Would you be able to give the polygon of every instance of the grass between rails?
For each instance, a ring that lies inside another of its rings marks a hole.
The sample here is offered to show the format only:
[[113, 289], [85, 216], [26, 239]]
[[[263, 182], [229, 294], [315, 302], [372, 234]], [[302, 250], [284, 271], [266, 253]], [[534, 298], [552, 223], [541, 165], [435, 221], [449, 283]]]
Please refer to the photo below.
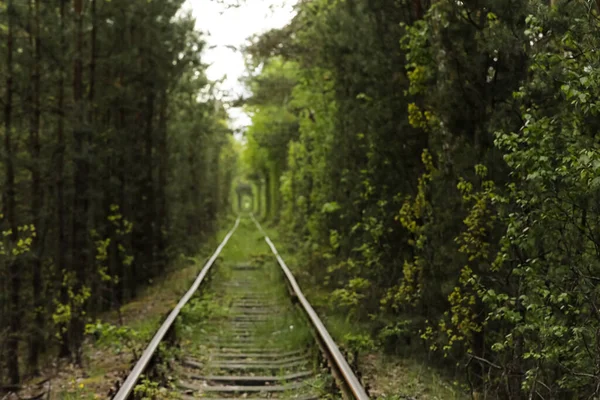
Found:
[[[276, 307], [266, 320], [255, 322], [253, 327], [247, 330], [253, 341], [253, 346], [268, 351], [275, 348], [285, 351], [308, 349], [312, 359], [312, 369], [319, 372], [318, 352], [307, 324], [292, 304], [283, 281], [282, 275], [262, 235], [248, 218], [243, 218], [238, 229], [224, 249], [218, 264], [212, 271], [211, 282], [201, 295], [194, 298], [184, 310], [180, 323], [182, 353], [198, 362], [203, 368], [194, 370], [196, 374], [210, 375], [227, 373], [211, 365], [210, 354], [216, 343], [236, 343], [236, 334], [231, 329], [231, 318], [235, 312], [230, 306], [239, 303], [248, 293], [259, 294], [265, 297], [269, 303]], [[328, 392], [332, 383], [328, 373], [324, 371], [311, 379], [307, 387], [320, 393], [319, 398], [332, 398]], [[265, 375], [290, 373], [284, 367], [277, 373], [271, 368], [263, 371], [255, 370], [252, 374]], [[251, 265], [259, 269], [244, 272], [235, 267], [242, 265]], [[289, 393], [285, 392], [277, 398], [292, 398], [299, 395], [298, 390]], [[190, 372], [182, 368], [179, 374], [184, 378]]]
[[[366, 386], [372, 398], [397, 400], [404, 399], [433, 400], [465, 400], [470, 398], [457, 382], [453, 381], [439, 372], [435, 368], [429, 367], [421, 354], [415, 355], [410, 354], [410, 348], [406, 351], [404, 356], [396, 355], [387, 355], [375, 347], [374, 349], [359, 351], [357, 360], [353, 360], [353, 353], [349, 352], [349, 361], [355, 369], [358, 364], [358, 372]], [[277, 227], [263, 224], [263, 228], [275, 245], [288, 266], [292, 271], [305, 295], [317, 312], [330, 333], [343, 351], [361, 346], [359, 342], [368, 336], [369, 326], [351, 320], [334, 309], [331, 305], [329, 300], [330, 294], [325, 291], [310, 284], [311, 278], [306, 270], [303, 270], [299, 264], [298, 255], [280, 240], [281, 235]]]

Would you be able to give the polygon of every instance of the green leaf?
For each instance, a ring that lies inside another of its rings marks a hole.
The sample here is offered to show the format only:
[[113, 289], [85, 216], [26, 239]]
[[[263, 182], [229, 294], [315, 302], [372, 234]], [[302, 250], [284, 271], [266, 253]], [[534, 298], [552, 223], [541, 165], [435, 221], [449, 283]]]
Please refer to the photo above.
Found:
[[333, 213], [341, 209], [340, 205], [336, 202], [328, 202], [323, 205], [321, 212], [326, 213]]

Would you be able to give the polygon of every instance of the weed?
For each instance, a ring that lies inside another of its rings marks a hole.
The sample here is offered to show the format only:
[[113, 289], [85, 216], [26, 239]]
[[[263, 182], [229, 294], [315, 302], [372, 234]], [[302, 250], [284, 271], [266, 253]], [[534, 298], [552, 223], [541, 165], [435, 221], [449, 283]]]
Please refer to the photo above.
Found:
[[137, 399], [146, 400], [171, 399], [177, 399], [178, 395], [170, 388], [162, 387], [158, 382], [151, 380], [144, 376], [134, 389], [134, 394]]

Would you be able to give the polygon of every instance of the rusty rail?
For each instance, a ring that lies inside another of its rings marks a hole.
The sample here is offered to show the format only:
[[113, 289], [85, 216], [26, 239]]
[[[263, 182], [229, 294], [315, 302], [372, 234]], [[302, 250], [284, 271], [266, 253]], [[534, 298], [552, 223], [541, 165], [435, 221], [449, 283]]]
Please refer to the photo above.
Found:
[[206, 263], [190, 288], [171, 312], [158, 330], [138, 361], [117, 393], [112, 400], [126, 400], [132, 392], [141, 376], [146, 369], [161, 342], [173, 324], [180, 311], [188, 302], [197, 290], [227, 242], [238, 227], [240, 220], [238, 216], [232, 229], [227, 234], [210, 259]]
[[365, 390], [357, 377], [352, 370], [347, 361], [340, 351], [338, 347], [317, 314], [304, 295], [290, 270], [278, 252], [275, 246], [252, 214], [251, 217], [257, 227], [264, 236], [265, 240], [271, 249], [277, 260], [294, 294], [298, 299], [304, 312], [306, 313], [313, 328], [317, 334], [323, 348], [327, 353], [326, 358], [333, 361], [330, 366], [335, 369], [334, 374], [340, 376], [351, 392], [354, 398], [360, 400], [368, 400], [369, 398]]

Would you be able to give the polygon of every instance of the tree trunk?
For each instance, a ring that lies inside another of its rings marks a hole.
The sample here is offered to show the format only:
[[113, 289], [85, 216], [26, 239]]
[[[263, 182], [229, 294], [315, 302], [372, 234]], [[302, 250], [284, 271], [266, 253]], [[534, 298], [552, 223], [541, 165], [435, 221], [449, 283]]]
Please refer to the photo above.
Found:
[[[5, 130], [4, 135], [5, 167], [4, 208], [4, 212], [10, 231], [8, 238], [12, 246], [16, 246], [18, 241], [18, 229], [16, 216], [15, 183], [15, 177], [13, 161], [12, 126], [13, 77], [14, 17], [14, 5], [12, 0], [8, 0], [7, 4], [8, 24], [7, 38], [6, 79], [5, 104]], [[7, 364], [11, 384], [18, 384], [20, 380], [19, 363], [19, 351], [18, 353], [21, 315], [20, 314], [20, 299], [21, 277], [20, 269], [17, 261], [11, 257], [7, 257], [9, 275], [11, 283], [10, 290], [10, 311], [7, 347]]]
[[269, 169], [265, 168], [263, 172], [265, 181], [265, 217], [264, 215], [265, 220], [268, 220], [271, 216], [272, 211], [271, 186], [271, 180], [270, 173]]
[[[127, 180], [125, 170], [126, 160], [124, 154], [119, 154], [118, 159], [117, 167], [119, 179], [119, 187], [118, 192], [120, 209], [122, 214], [126, 215], [124, 207], [126, 203]], [[126, 288], [125, 284], [126, 274], [125, 266], [119, 254], [119, 256], [115, 259], [116, 263], [115, 269], [117, 273], [118, 280], [115, 288], [116, 294], [116, 300], [119, 307], [123, 304]], [[126, 123], [126, 116], [124, 107], [120, 107], [119, 112], [119, 127], [117, 132], [124, 132]], [[123, 79], [122, 72], [121, 73], [121, 79]]]
[[[65, 207], [64, 192], [64, 160], [65, 152], [64, 127], [65, 110], [64, 99], [64, 90], [65, 80], [64, 65], [61, 65], [59, 74], [57, 106], [59, 111], [57, 133], [57, 143], [56, 172], [57, 176], [56, 180], [57, 188], [56, 198], [57, 206], [57, 245], [56, 262], [57, 268], [61, 271], [67, 271], [71, 270], [66, 259], [67, 252]], [[65, 17], [66, 0], [60, 0], [60, 45], [61, 59], [66, 56]], [[61, 337], [61, 342], [60, 357], [69, 357], [71, 353], [70, 350], [70, 342], [67, 327], [60, 327], [64, 329]], [[69, 302], [67, 286], [61, 284], [60, 295], [61, 303], [65, 305]]]
[[155, 205], [156, 207], [154, 192], [154, 176], [153, 171], [154, 167], [153, 156], [153, 149], [154, 145], [153, 138], [153, 126], [155, 103], [155, 96], [154, 87], [150, 86], [146, 101], [145, 145], [146, 173], [145, 181], [142, 186], [145, 193], [145, 209], [143, 214], [144, 234], [146, 239], [143, 245], [145, 256], [146, 256], [144, 268], [153, 277], [156, 273], [154, 259], [155, 244], [154, 241], [155, 237], [154, 233]]
[[39, 354], [43, 347], [44, 331], [42, 288], [41, 238], [40, 238], [42, 198], [40, 164], [40, 143], [39, 136], [41, 111], [40, 104], [40, 65], [41, 61], [40, 50], [40, 0], [34, 0], [34, 20], [33, 29], [30, 33], [30, 43], [34, 59], [31, 73], [32, 91], [32, 112], [30, 130], [30, 152], [32, 161], [31, 172], [31, 207], [33, 219], [33, 224], [37, 233], [32, 239], [31, 248], [33, 253], [32, 264], [32, 280], [34, 324], [29, 355], [29, 367], [34, 373], [38, 373]]
[[271, 176], [271, 181], [273, 186], [271, 196], [272, 200], [271, 201], [272, 217], [275, 222], [279, 221], [280, 205], [280, 194], [279, 190], [280, 172], [280, 168], [276, 163], [275, 166], [271, 168], [270, 172]]
[[[89, 69], [89, 81], [87, 97], [87, 120], [89, 128], [84, 146], [87, 150], [84, 155], [88, 177], [87, 182], [88, 203], [86, 217], [89, 225], [88, 230], [95, 227], [98, 232], [106, 233], [104, 228], [105, 212], [102, 201], [102, 196], [96, 193], [102, 193], [101, 186], [101, 175], [98, 168], [91, 169], [90, 166], [101, 166], [100, 160], [96, 159], [95, 155], [96, 143], [92, 139], [96, 130], [96, 124], [101, 123], [102, 118], [98, 118], [97, 106], [94, 104], [96, 91], [95, 90], [97, 49], [97, 23], [96, 0], [90, 0], [91, 25], [90, 38]], [[91, 313], [101, 312], [105, 299], [103, 294], [106, 283], [101, 281], [95, 267], [89, 274], [90, 286], [92, 297], [88, 306]], [[89, 242], [87, 258], [90, 267], [94, 265], [95, 247]]]
[[200, 224], [201, 222], [199, 218], [203, 215], [200, 200], [200, 191], [198, 187], [198, 167], [196, 163], [196, 151], [188, 148], [188, 167], [190, 172], [190, 176], [188, 180], [189, 184], [189, 201], [188, 199], [189, 209], [193, 214], [188, 215], [189, 222], [187, 231], [190, 238], [195, 238], [196, 236], [201, 230]]
[[208, 172], [213, 175], [208, 177], [207, 183], [210, 183], [207, 187], [212, 189], [207, 193], [205, 202], [206, 204], [206, 228], [203, 233], [204, 234], [214, 231], [214, 222], [216, 218], [218, 206], [217, 202], [219, 197], [218, 195], [219, 191], [219, 175], [218, 171], [219, 159], [219, 147], [212, 149], [211, 155], [206, 159], [209, 163]]
[[416, 20], [422, 19], [424, 13], [423, 10], [423, 6], [421, 2], [421, 0], [412, 0], [413, 2], [413, 9], [414, 15]]
[[167, 222], [168, 218], [167, 213], [166, 190], [167, 186], [168, 162], [167, 131], [167, 111], [168, 105], [167, 90], [165, 89], [162, 94], [161, 99], [159, 115], [158, 138], [158, 184], [156, 192], [157, 200], [157, 220], [155, 232], [156, 236], [155, 242], [157, 247], [157, 254], [159, 258], [159, 268], [165, 267], [166, 261], [166, 232], [168, 231]]
[[262, 183], [260, 180], [260, 176], [257, 182], [257, 215], [259, 219], [261, 218], [262, 214]]
[[[76, 280], [74, 294], [80, 294], [87, 282], [88, 264], [88, 174], [87, 145], [83, 91], [83, 0], [73, 0], [76, 23], [75, 36], [75, 55], [73, 69], [74, 73], [73, 86], [73, 94], [75, 117], [73, 134], [74, 152], [74, 196], [72, 238], [72, 259]], [[83, 322], [81, 314], [83, 309], [72, 310], [72, 317], [71, 328], [73, 350], [76, 355], [76, 362], [81, 365], [81, 354], [80, 349], [83, 337]], [[84, 305], [80, 304], [76, 306], [84, 309]]]
[[94, 110], [93, 103], [95, 99], [95, 76], [97, 52], [97, 19], [96, 4], [96, 0], [91, 0], [91, 18], [92, 18], [91, 35], [90, 66], [89, 64], [90, 72], [90, 79], [88, 96], [88, 100], [90, 107], [90, 121], [93, 122], [94, 116]]

